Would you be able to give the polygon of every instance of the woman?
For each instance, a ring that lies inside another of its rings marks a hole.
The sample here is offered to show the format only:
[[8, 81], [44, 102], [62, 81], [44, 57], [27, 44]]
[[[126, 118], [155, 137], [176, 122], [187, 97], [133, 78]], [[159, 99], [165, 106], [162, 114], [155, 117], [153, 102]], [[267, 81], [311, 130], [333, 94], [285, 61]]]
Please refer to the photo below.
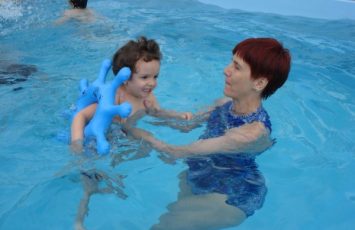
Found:
[[[219, 229], [238, 225], [262, 206], [267, 191], [263, 177], [257, 168], [255, 157], [272, 145], [274, 141], [270, 138], [271, 130], [271, 125], [268, 114], [262, 105], [262, 100], [267, 98], [283, 85], [289, 75], [291, 58], [288, 50], [283, 47], [277, 40], [270, 38], [251, 38], [243, 41], [235, 46], [231, 63], [224, 70], [225, 80], [224, 95], [230, 99], [219, 104], [205, 116], [207, 121], [207, 128], [198, 141], [182, 146], [173, 146], [158, 140], [148, 133], [136, 128], [126, 127], [127, 131], [137, 138], [143, 138], [158, 150], [167, 153], [176, 158], [184, 158], [188, 166], [188, 170], [180, 175], [180, 192], [177, 201], [168, 206], [168, 212], [160, 217], [160, 222], [151, 229]], [[201, 120], [200, 117], [195, 117], [196, 120]]]

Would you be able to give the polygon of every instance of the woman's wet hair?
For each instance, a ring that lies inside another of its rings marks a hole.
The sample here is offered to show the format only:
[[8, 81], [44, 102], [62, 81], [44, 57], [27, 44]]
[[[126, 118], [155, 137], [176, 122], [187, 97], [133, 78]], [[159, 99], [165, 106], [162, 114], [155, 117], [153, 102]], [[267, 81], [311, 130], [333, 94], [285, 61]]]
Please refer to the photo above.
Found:
[[130, 40], [115, 53], [113, 57], [112, 66], [113, 74], [114, 72], [115, 76], [122, 67], [128, 67], [131, 69], [132, 73], [136, 71], [135, 67], [137, 62], [141, 59], [147, 62], [154, 60], [160, 61], [162, 59], [162, 55], [160, 51], [160, 47], [156, 41], [152, 39], [148, 39], [143, 36], [135, 40]]
[[87, 1], [89, 0], [69, 0], [69, 1], [73, 6], [73, 8], [84, 9], [87, 7]]
[[268, 81], [268, 83], [262, 92], [261, 96], [265, 99], [272, 95], [275, 91], [283, 85], [287, 79], [290, 69], [291, 62], [291, 58], [289, 50], [283, 47], [281, 43], [275, 39], [271, 38], [250, 38], [243, 41], [236, 45], [232, 52], [234, 56], [236, 53], [237, 56], [244, 60], [249, 66], [251, 70], [251, 77], [254, 79], [265, 77]]

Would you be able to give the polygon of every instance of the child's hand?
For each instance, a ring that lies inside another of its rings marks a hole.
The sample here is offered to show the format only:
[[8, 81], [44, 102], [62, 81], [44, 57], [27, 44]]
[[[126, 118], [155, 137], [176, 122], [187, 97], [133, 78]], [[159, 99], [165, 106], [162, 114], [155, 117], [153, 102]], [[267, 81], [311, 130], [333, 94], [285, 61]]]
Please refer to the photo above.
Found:
[[143, 102], [145, 109], [146, 113], [153, 116], [156, 115], [158, 111], [157, 108], [154, 107], [152, 102], [149, 100], [144, 100]]
[[185, 112], [181, 113], [181, 119], [187, 120], [191, 120], [193, 118], [193, 114], [190, 112]]
[[176, 158], [175, 158], [168, 154], [160, 153], [160, 155], [158, 156], [164, 163], [173, 165], [176, 164]]
[[77, 154], [79, 154], [83, 152], [83, 140], [79, 139], [79, 140], [72, 141], [70, 146], [71, 150], [72, 151]]

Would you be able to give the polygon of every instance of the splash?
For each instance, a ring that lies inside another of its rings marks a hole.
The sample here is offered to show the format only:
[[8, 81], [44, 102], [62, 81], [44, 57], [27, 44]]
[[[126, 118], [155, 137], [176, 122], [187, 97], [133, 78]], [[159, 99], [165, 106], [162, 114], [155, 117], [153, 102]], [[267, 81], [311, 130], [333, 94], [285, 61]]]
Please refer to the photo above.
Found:
[[19, 5], [19, 2], [17, 1], [6, 1], [0, 0], [0, 21], [7, 20], [15, 20], [23, 16], [23, 7]]

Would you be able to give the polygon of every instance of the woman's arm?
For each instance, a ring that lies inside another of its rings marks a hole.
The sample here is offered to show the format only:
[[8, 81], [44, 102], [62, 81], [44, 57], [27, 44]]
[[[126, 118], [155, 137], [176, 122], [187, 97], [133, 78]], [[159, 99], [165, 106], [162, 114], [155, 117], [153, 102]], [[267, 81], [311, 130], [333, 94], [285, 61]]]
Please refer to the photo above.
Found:
[[135, 137], [143, 139], [151, 144], [155, 149], [169, 154], [177, 158], [182, 158], [190, 156], [205, 155], [216, 153], [226, 153], [224, 154], [233, 153], [259, 153], [272, 146], [273, 142], [270, 138], [269, 133], [262, 123], [258, 122], [244, 125], [240, 127], [231, 129], [229, 130], [222, 136], [214, 138], [202, 139], [187, 145], [178, 146], [170, 145], [158, 140], [149, 133], [140, 129], [134, 128], [129, 133]]

